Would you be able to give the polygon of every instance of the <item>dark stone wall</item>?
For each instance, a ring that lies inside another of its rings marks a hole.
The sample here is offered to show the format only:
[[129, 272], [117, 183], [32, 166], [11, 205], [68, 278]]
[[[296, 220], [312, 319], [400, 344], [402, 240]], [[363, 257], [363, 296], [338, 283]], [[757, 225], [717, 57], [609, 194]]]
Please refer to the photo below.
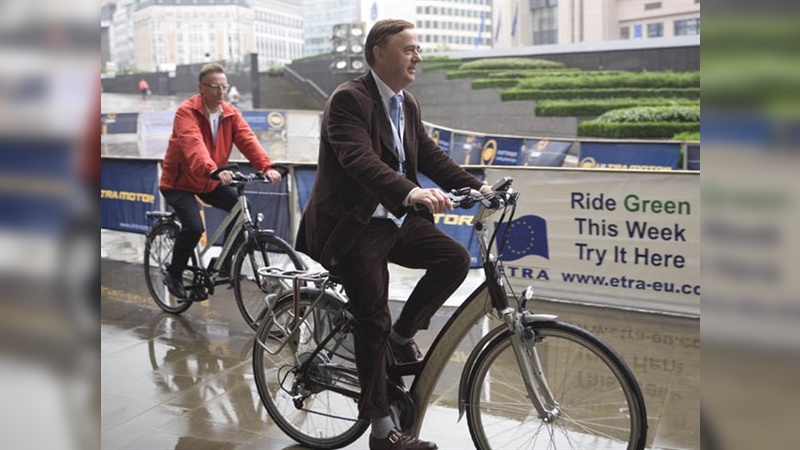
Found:
[[[198, 76], [202, 64], [187, 66], [178, 66], [172, 78], [168, 72], [145, 73], [118, 75], [114, 78], [102, 79], [102, 87], [104, 92], [123, 93], [139, 93], [138, 84], [142, 76], [148, 81], [152, 94], [159, 95], [191, 94], [197, 92]], [[226, 74], [230, 85], [236, 86], [241, 94], [247, 94], [251, 93], [252, 86], [249, 73], [229, 73]]]

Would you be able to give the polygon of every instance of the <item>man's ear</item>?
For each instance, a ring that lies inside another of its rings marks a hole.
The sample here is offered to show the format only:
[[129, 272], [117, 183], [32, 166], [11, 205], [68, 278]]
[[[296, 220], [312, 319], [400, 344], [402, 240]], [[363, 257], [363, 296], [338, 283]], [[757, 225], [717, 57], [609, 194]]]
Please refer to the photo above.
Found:
[[374, 59], [377, 60], [381, 57], [383, 56], [383, 50], [381, 46], [377, 45], [375, 45], [372, 50]]

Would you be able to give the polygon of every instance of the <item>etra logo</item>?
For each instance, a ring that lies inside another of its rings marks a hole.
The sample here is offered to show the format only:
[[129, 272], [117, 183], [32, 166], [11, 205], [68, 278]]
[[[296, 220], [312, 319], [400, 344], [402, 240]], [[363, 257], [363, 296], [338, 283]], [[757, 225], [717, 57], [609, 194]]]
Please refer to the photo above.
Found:
[[506, 232], [508, 232], [508, 240], [505, 246], [502, 250], [502, 256], [505, 261], [513, 261], [529, 255], [536, 255], [544, 258], [549, 259], [549, 255], [546, 224], [546, 220], [538, 216], [531, 215], [527, 215], [514, 220], [509, 224], [504, 223], [499, 225], [496, 238], [498, 249], [501, 244]]
[[285, 115], [281, 112], [270, 112], [267, 119], [270, 126], [274, 129], [282, 129], [285, 124]]

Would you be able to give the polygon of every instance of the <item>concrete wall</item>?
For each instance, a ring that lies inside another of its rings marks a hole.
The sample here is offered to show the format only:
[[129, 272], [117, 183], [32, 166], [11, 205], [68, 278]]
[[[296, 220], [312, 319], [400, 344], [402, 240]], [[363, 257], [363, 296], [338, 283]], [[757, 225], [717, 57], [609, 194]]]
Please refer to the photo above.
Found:
[[[142, 76], [148, 81], [152, 94], [159, 95], [192, 94], [197, 92], [198, 76], [201, 65], [196, 68], [192, 66], [179, 66], [172, 77], [165, 72], [118, 75], [114, 78], [101, 79], [103, 92], [124, 93], [139, 93], [138, 84]], [[227, 73], [228, 83], [237, 87], [241, 94], [251, 94], [251, 89], [250, 73]]]
[[566, 117], [535, 117], [534, 111], [535, 101], [501, 101], [499, 88], [472, 90], [470, 79], [449, 80], [445, 79], [445, 71], [433, 71], [426, 73], [418, 73], [416, 82], [407, 89], [417, 97], [421, 105], [423, 120], [439, 125], [447, 127], [489, 134], [558, 137], [576, 137], [577, 119]]
[[[446, 80], [444, 71], [427, 72], [422, 71], [409, 89], [420, 100], [424, 120], [441, 126], [490, 134], [556, 137], [576, 137], [578, 117], [536, 117], [534, 111], [535, 101], [501, 101], [499, 89], [472, 90], [470, 79]], [[585, 45], [527, 47], [501, 51], [481, 51], [453, 53], [452, 58], [475, 59], [497, 57], [527, 57], [547, 59], [562, 62], [567, 66], [585, 70], [676, 71], [699, 71], [699, 37], [684, 38], [666, 38], [657, 42], [616, 42]], [[300, 89], [306, 91], [321, 103], [340, 83], [361, 74], [332, 74], [330, 67], [332, 57], [325, 56], [297, 61], [288, 66], [293, 74], [289, 79]], [[320, 89], [309, 89], [309, 81]]]

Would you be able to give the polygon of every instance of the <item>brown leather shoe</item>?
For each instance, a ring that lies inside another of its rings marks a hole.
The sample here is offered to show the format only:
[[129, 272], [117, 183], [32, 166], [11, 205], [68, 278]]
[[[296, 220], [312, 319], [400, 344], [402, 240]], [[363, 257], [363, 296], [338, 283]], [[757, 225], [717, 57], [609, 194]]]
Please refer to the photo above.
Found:
[[369, 439], [369, 446], [370, 450], [435, 450], [439, 448], [434, 442], [423, 441], [403, 433], [396, 429], [392, 429], [386, 439], [378, 439], [372, 436]]
[[404, 346], [396, 343], [390, 339], [390, 347], [397, 363], [410, 363], [417, 362], [422, 360], [422, 355], [414, 339], [410, 339]]

